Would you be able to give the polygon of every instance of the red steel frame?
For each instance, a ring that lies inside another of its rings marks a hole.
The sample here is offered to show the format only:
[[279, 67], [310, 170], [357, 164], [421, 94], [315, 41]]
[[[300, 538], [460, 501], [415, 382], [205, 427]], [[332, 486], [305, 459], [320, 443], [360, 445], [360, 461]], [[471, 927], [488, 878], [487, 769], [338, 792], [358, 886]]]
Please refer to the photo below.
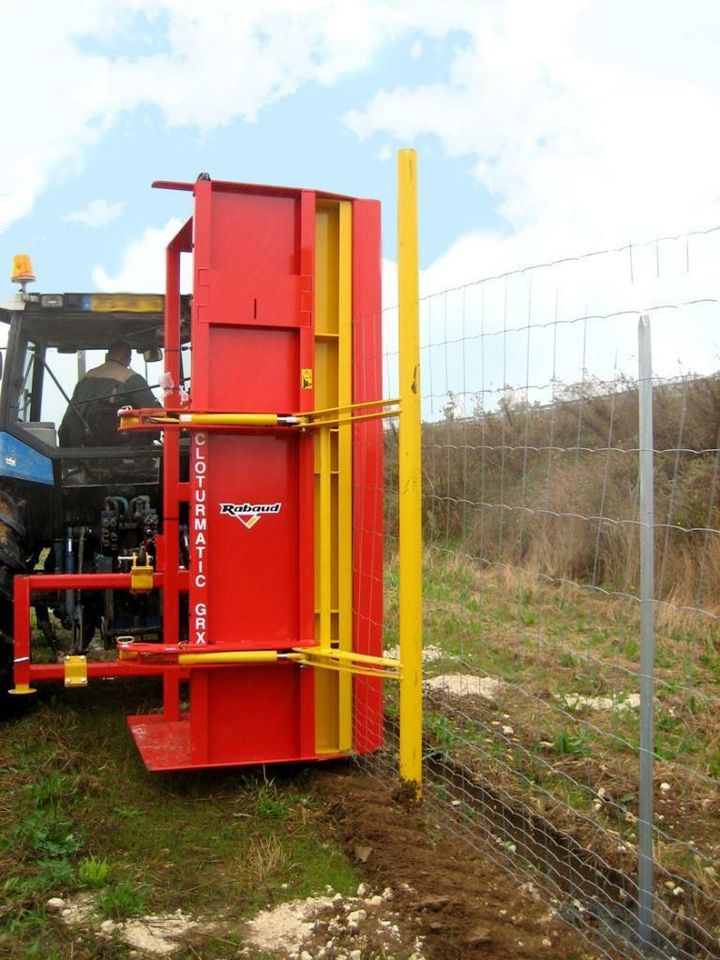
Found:
[[[180, 431], [164, 430], [162, 534], [157, 537], [157, 567], [152, 588], [162, 590], [163, 643], [137, 645], [135, 657], [87, 665], [89, 678], [155, 674], [163, 677], [163, 713], [128, 718], [129, 726], [148, 768], [161, 770], [329, 758], [316, 752], [314, 669], [292, 662], [178, 665], [182, 626], [189, 633], [182, 649], [198, 651], [282, 651], [314, 645], [314, 450], [312, 432], [271, 429], [234, 432], [212, 429], [191, 431], [190, 477], [180, 477]], [[155, 184], [194, 192], [194, 214], [167, 247], [165, 318], [166, 369], [170, 380], [166, 408], [181, 407], [180, 254], [193, 252], [192, 349], [192, 409], [207, 412], [310, 412], [314, 395], [301, 373], [314, 368], [314, 254], [316, 205], [319, 198], [344, 199], [309, 191], [199, 180], [194, 184]], [[382, 653], [382, 431], [379, 419], [353, 424], [353, 650], [378, 656]], [[380, 222], [378, 202], [353, 200], [353, 403], [381, 398]], [[32, 592], [71, 589], [131, 589], [131, 574], [35, 575], [15, 578], [15, 686], [64, 677], [63, 664], [31, 664], [29, 618]], [[355, 677], [353, 751], [366, 752], [382, 744], [382, 679]], [[281, 505], [249, 525], [222, 505]], [[189, 512], [190, 570], [180, 567], [180, 522]], [[180, 711], [180, 684], [188, 683], [190, 710]], [[180, 613], [187, 603], [187, 624]]]
[[[353, 425], [353, 650], [378, 656], [382, 651], [383, 595], [383, 430], [381, 420], [372, 420]], [[380, 205], [372, 201], [355, 201], [353, 214], [353, 402], [358, 403], [382, 396], [382, 341], [381, 278], [375, 266], [380, 260]], [[372, 752], [383, 744], [382, 680], [356, 676], [354, 683], [354, 747], [358, 753]]]

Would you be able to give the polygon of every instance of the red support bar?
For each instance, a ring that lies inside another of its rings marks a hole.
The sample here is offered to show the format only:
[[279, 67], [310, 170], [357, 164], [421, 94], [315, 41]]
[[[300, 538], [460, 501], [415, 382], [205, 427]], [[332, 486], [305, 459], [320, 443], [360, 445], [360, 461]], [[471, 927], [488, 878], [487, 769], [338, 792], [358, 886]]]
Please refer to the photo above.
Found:
[[[166, 577], [162, 603], [163, 640], [176, 643], [179, 636], [179, 600], [178, 577], [179, 555], [179, 503], [178, 488], [180, 480], [179, 445], [179, 432], [164, 431], [163, 481], [163, 529], [164, 547], [163, 567]], [[166, 406], [180, 403], [181, 349], [180, 322], [180, 265], [181, 253], [187, 245], [188, 222], [168, 246], [166, 254], [166, 288], [164, 329], [166, 370], [171, 382], [171, 390], [165, 399]]]
[[16, 689], [29, 686], [30, 680], [30, 583], [31, 577], [17, 576], [14, 579], [14, 681]]
[[[353, 424], [353, 577], [354, 635], [353, 648], [356, 652], [374, 655], [382, 654], [383, 590], [383, 432], [379, 419]], [[373, 201], [359, 201], [354, 204], [353, 355], [353, 402], [364, 402], [382, 395], [382, 327], [380, 257], [380, 205]], [[357, 676], [354, 681], [354, 747], [359, 752], [369, 752], [381, 746], [383, 741], [382, 680]]]
[[180, 352], [181, 348], [180, 331], [180, 259], [181, 253], [185, 247], [183, 239], [189, 224], [185, 224], [183, 228], [169, 244], [166, 253], [165, 335], [165, 369], [172, 379], [170, 390], [165, 399], [165, 406], [179, 405], [181, 388], [180, 379], [181, 373]]
[[[65, 669], [63, 664], [31, 664], [31, 644], [30, 613], [32, 593], [78, 589], [87, 590], [131, 590], [131, 574], [87, 574], [38, 574], [14, 577], [14, 680], [16, 688], [28, 686], [31, 681], [64, 680]], [[143, 675], [156, 676], [172, 674], [175, 689], [180, 679], [188, 678], [188, 670], [179, 670], [174, 664], [134, 660], [87, 663], [87, 678], [105, 678]], [[177, 591], [186, 592], [188, 588], [188, 572], [180, 569], [176, 574]], [[153, 589], [162, 588], [166, 577], [160, 572], [153, 575]], [[172, 703], [177, 697], [170, 684], [165, 684], [170, 696], [170, 710], [177, 712]], [[164, 644], [152, 644], [152, 652], [160, 655], [167, 652]], [[171, 652], [178, 652], [176, 643], [171, 645]]]
[[[137, 661], [117, 661], [87, 662], [87, 673], [88, 679], [103, 679], [121, 677], [142, 676], [160, 676], [168, 670], [168, 664], [146, 663], [141, 663]], [[65, 668], [63, 663], [57, 664], [30, 664], [29, 677], [34, 681], [63, 681], [65, 674]]]

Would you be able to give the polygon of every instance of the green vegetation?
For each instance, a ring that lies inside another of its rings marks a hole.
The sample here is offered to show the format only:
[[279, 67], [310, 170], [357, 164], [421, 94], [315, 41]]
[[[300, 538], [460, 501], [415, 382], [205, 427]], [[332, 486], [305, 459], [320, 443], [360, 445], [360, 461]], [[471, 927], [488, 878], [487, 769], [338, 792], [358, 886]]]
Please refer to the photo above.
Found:
[[116, 920], [151, 913], [184, 911], [215, 920], [222, 913], [222, 933], [209, 934], [200, 952], [187, 946], [174, 955], [179, 960], [225, 958], [243, 943], [232, 930], [266, 904], [322, 892], [328, 884], [344, 894], [354, 891], [360, 879], [340, 850], [320, 833], [313, 796], [307, 791], [308, 770], [213, 771], [168, 775], [146, 773], [125, 726], [126, 713], [147, 710], [146, 699], [159, 693], [148, 680], [132, 683], [94, 684], [80, 694], [46, 689], [27, 717], [0, 725], [0, 925], [0, 956], [9, 960], [66, 960], [127, 960], [130, 949], [116, 942], [102, 942], [45, 914], [47, 898], [93, 896], [98, 916]]
[[105, 860], [90, 856], [80, 861], [77, 870], [77, 877], [79, 882], [92, 890], [98, 890], [107, 884], [111, 875], [111, 868], [109, 863]]
[[461, 741], [458, 730], [458, 725], [451, 718], [440, 713], [432, 712], [426, 712], [424, 716], [425, 733], [429, 743], [428, 752], [434, 754], [439, 752], [448, 756], [461, 745]]
[[[425, 543], [453, 554], [479, 558], [510, 569], [525, 569], [559, 582], [565, 579], [611, 591], [635, 592], [639, 582], [639, 550], [634, 527], [637, 509], [638, 394], [636, 382], [623, 379], [612, 385], [585, 378], [582, 382], [555, 389], [555, 403], [529, 403], [521, 396], [503, 397], [493, 410], [478, 408], [473, 417], [423, 423], [423, 507]], [[657, 520], [673, 525], [658, 532], [658, 596], [680, 606], [702, 606], [713, 611], [720, 606], [720, 537], [706, 537], [705, 528], [720, 528], [720, 507], [715, 492], [717, 429], [717, 412], [720, 407], [720, 380], [716, 377], [687, 377], [680, 381], [656, 386], [654, 393], [655, 491]], [[394, 476], [397, 452], [393, 434], [387, 433], [388, 474]], [[522, 620], [527, 609], [533, 626], [531, 605], [518, 598], [515, 615]], [[394, 506], [389, 503], [388, 518], [391, 530], [395, 521]]]
[[578, 733], [573, 733], [566, 729], [562, 729], [555, 737], [553, 741], [553, 748], [556, 753], [563, 755], [574, 755], [582, 757], [589, 756], [591, 752], [588, 743], [588, 736], [587, 731], [581, 729]]
[[[639, 603], [540, 580], [535, 569], [527, 572], [482, 566], [443, 545], [429, 545], [424, 556], [424, 643], [431, 653], [424, 665], [425, 677], [453, 674], [495, 678], [503, 683], [486, 699], [481, 696], [454, 697], [442, 688], [426, 692], [425, 713], [426, 756], [457, 759], [495, 789], [535, 812], [544, 812], [556, 827], [585, 838], [590, 820], [609, 832], [606, 856], [614, 857], [613, 832], [632, 845], [636, 838], [639, 717], [637, 707], [627, 701], [639, 688], [640, 629]], [[712, 801], [712, 784], [692, 776], [692, 768], [707, 778], [720, 774], [719, 730], [714, 703], [720, 693], [720, 633], [717, 623], [684, 610], [681, 617], [661, 608], [658, 618], [655, 745], [658, 783], [667, 780], [672, 788], [658, 798], [659, 827], [681, 842], [717, 843], [716, 825], [707, 812]], [[397, 568], [391, 557], [386, 580], [386, 617], [392, 626], [396, 615]], [[682, 872], [684, 843], [659, 846], [660, 864]], [[702, 873], [701, 884], [712, 882]]]
[[140, 916], [147, 912], [149, 890], [144, 885], [136, 883], [130, 880], [123, 880], [118, 883], [106, 886], [101, 889], [96, 898], [97, 909], [104, 918], [119, 921], [130, 917]]

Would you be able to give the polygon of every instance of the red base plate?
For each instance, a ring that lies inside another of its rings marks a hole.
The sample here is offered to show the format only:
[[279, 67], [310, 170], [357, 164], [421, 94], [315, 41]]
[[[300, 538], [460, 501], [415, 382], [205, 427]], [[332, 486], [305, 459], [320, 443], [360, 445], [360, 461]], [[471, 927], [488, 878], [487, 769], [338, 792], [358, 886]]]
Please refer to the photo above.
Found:
[[151, 771], [173, 771], [189, 769], [204, 769], [212, 767], [230, 767], [277, 763], [291, 763], [339, 759], [347, 754], [313, 754], [305, 756], [260, 756], [220, 762], [193, 762], [191, 758], [190, 715], [186, 715], [178, 721], [168, 721], [160, 714], [128, 716], [127, 722], [146, 768]]

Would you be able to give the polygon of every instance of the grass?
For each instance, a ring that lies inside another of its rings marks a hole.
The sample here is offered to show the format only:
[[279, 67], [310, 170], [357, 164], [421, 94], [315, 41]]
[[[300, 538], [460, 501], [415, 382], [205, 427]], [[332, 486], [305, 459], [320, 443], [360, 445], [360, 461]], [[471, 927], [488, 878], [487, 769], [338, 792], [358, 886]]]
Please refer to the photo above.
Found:
[[[426, 550], [424, 568], [424, 643], [440, 649], [442, 655], [425, 663], [426, 676], [453, 673], [494, 676], [505, 683], [494, 703], [477, 699], [450, 701], [441, 693], [426, 698], [425, 725], [429, 752], [461, 759], [504, 791], [536, 811], [545, 811], [558, 827], [584, 835], [593, 823], [606, 832], [608, 856], [614, 855], [618, 832], [627, 843], [636, 841], [639, 711], [625, 704], [629, 695], [638, 692], [640, 646], [639, 604], [582, 590], [543, 583], [531, 575], [483, 568], [444, 548]], [[718, 627], [687, 614], [685, 621], [658, 616], [655, 722], [656, 780], [670, 782], [671, 792], [658, 798], [659, 823], [672, 840], [658, 844], [661, 865], [682, 871], [688, 840], [711, 855], [720, 838], [720, 824], [713, 815], [713, 786], [707, 779], [720, 773], [720, 725], [714, 703], [720, 692]], [[386, 586], [386, 615], [390, 623], [396, 609], [395, 574], [392, 560]], [[615, 705], [606, 711], [574, 703], [577, 696], [606, 698]], [[704, 890], [716, 882], [704, 875], [698, 882]], [[512, 736], [500, 736], [505, 725], [513, 727]]]
[[424, 716], [424, 724], [425, 732], [430, 743], [429, 752], [438, 753], [449, 755], [462, 744], [462, 740], [457, 729], [457, 724], [450, 718], [442, 713], [427, 711]]
[[[92, 893], [100, 916], [116, 920], [147, 913], [173, 912], [179, 908], [213, 920], [221, 910], [224, 934], [202, 945], [202, 960], [226, 956], [243, 943], [232, 930], [266, 904], [318, 894], [329, 884], [344, 895], [353, 892], [359, 881], [354, 867], [321, 831], [305, 768], [246, 772], [242, 770], [165, 775], [146, 773], [125, 726], [125, 715], [145, 709], [158, 693], [152, 682], [93, 684], [86, 690], [52, 693], [47, 686], [29, 716], [0, 724], [0, 919], [0, 956], [13, 960], [72, 956], [76, 960], [127, 958], [122, 945], [104, 944], [102, 954], [93, 935], [75, 943], [76, 933], [45, 916], [46, 899]], [[180, 950], [177, 960], [201, 955]]]
[[[558, 582], [568, 579], [613, 590], [636, 590], [639, 576], [638, 541], [628, 522], [636, 519], [637, 467], [637, 384], [628, 380], [612, 387], [584, 378], [582, 383], [560, 387], [554, 404], [529, 403], [521, 395], [468, 417], [423, 423], [422, 434], [424, 453], [423, 513], [426, 539], [454, 550], [460, 540], [468, 553], [512, 566], [530, 566]], [[659, 597], [678, 606], [701, 605], [720, 612], [720, 537], [705, 537], [703, 527], [717, 528], [720, 522], [715, 483], [715, 454], [720, 379], [690, 377], [655, 387], [655, 515], [677, 529], [658, 530], [659, 559], [656, 583]], [[392, 476], [397, 454], [394, 434], [386, 432], [387, 476]], [[395, 517], [393, 505], [387, 510], [390, 528]], [[620, 523], [597, 523], [598, 515]]]
[[132, 917], [142, 916], [148, 909], [149, 890], [146, 886], [130, 880], [122, 880], [115, 884], [110, 884], [102, 886], [95, 899], [99, 913], [105, 918], [120, 921]]
[[567, 729], [563, 728], [556, 736], [553, 741], [553, 748], [556, 753], [563, 755], [572, 755], [582, 757], [589, 756], [591, 752], [588, 742], [588, 735], [586, 730], [580, 730], [577, 734], [573, 733]]
[[77, 878], [80, 884], [92, 890], [97, 890], [102, 888], [109, 882], [112, 870], [110, 864], [104, 859], [99, 859], [92, 855], [80, 861], [77, 870]]
[[[427, 551], [425, 569], [425, 644], [440, 647], [443, 656], [427, 665], [426, 672], [431, 675], [450, 671], [489, 674], [521, 688], [534, 699], [549, 701], [567, 694], [609, 697], [620, 705], [629, 693], [637, 692], [640, 649], [638, 604], [596, 597], [586, 592], [541, 585], [532, 587], [518, 585], [519, 575], [484, 573], [470, 562], [443, 552]], [[685, 727], [692, 724], [692, 715], [719, 692], [720, 654], [715, 653], [714, 629], [706, 625], [701, 634], [688, 628], [679, 636], [676, 628], [664, 630], [661, 623], [657, 633], [658, 699], [686, 718]], [[678, 727], [665, 738], [666, 751], [684, 755], [706, 773], [712, 766], [717, 746], [712, 737], [692, 737]], [[618, 711], [607, 717], [591, 717], [611, 732]], [[581, 593], [577, 601], [571, 595]]]

